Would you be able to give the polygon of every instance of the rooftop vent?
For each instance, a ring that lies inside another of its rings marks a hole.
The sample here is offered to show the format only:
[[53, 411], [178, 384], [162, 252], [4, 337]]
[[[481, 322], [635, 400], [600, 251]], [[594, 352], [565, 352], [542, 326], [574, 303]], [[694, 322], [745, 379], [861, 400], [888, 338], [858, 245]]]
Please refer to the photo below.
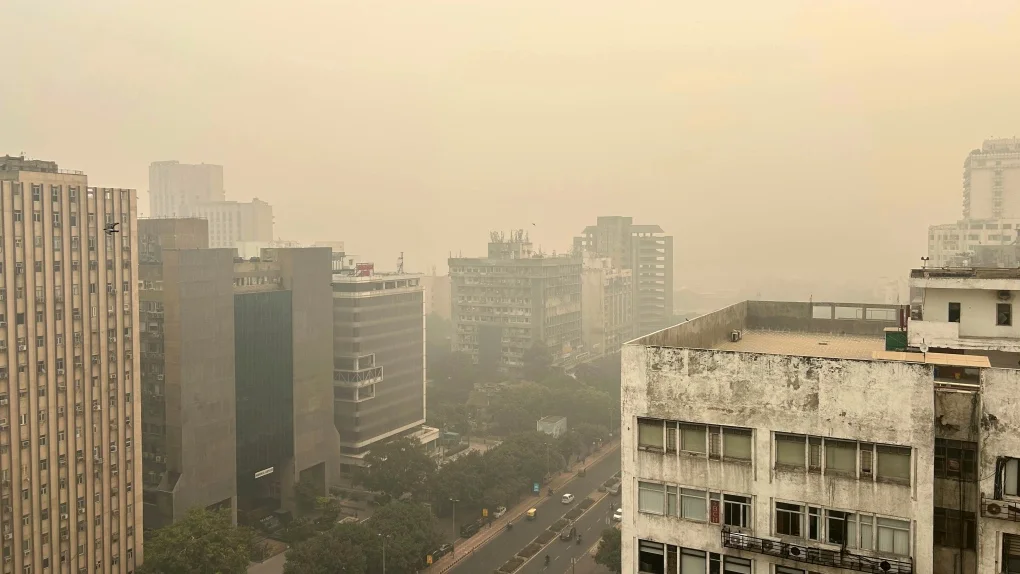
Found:
[[735, 343], [740, 341], [742, 337], [742, 331], [738, 330], [733, 330], [730, 334], [730, 340]]

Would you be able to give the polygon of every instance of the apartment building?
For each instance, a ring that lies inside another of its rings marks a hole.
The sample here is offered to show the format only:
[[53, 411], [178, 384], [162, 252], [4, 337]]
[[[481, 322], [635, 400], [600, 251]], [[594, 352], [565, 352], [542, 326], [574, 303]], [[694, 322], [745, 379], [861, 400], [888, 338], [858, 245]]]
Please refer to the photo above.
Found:
[[362, 263], [345, 268], [345, 254], [335, 259], [332, 282], [333, 328], [333, 377], [334, 423], [340, 438], [341, 471], [346, 473], [363, 464], [372, 444], [397, 436], [413, 434], [424, 443], [434, 441], [436, 436], [419, 434], [425, 421], [425, 323], [422, 277], [416, 274], [376, 272], [372, 263]]
[[594, 257], [589, 254], [584, 256], [582, 276], [582, 317], [583, 339], [585, 347], [592, 356], [599, 356], [619, 351], [623, 343], [631, 339], [633, 332], [633, 280], [632, 271], [614, 268], [609, 257]]
[[[3, 572], [133, 572], [142, 561], [141, 445], [133, 430], [142, 413], [132, 378], [138, 371], [136, 245], [137, 194], [134, 190], [90, 187], [84, 173], [59, 169], [57, 163], [6, 156], [0, 159], [0, 304], [0, 474]], [[119, 233], [104, 233], [105, 226], [119, 222]]]
[[598, 257], [608, 257], [614, 267], [623, 270], [631, 270], [633, 274], [633, 311], [636, 334], [646, 334], [668, 326], [673, 316], [674, 287], [673, 238], [669, 236], [657, 225], [636, 225], [631, 217], [611, 216], [599, 216], [595, 226], [587, 226], [581, 236], [574, 238], [574, 253], [588, 253]]
[[440, 276], [435, 274], [434, 268], [431, 275], [422, 275], [422, 281], [424, 286], [425, 302], [425, 312], [426, 316], [434, 314], [439, 317], [450, 321], [452, 312], [451, 285], [451, 277], [448, 275]]
[[232, 249], [208, 249], [208, 220], [194, 219], [151, 219], [139, 221], [141, 252], [140, 274], [142, 309], [143, 454], [146, 526], [153, 529], [171, 524], [193, 507], [230, 508], [237, 520], [238, 511], [256, 511], [268, 505], [292, 509], [294, 484], [307, 478], [323, 492], [339, 457], [339, 445], [332, 423], [333, 409], [330, 385], [332, 345], [331, 297], [329, 288], [330, 258], [329, 249], [294, 249], [264, 250], [261, 258], [238, 259]]
[[209, 220], [210, 248], [229, 248], [252, 243], [269, 244], [273, 242], [273, 214], [272, 205], [255, 198], [249, 202], [223, 201], [194, 204], [190, 212], [190, 216], [203, 218]]
[[522, 367], [525, 352], [535, 343], [545, 344], [556, 362], [564, 362], [582, 348], [581, 310], [581, 258], [571, 256], [544, 256], [534, 252], [532, 244], [523, 230], [516, 230], [508, 237], [498, 232], [491, 233], [487, 258], [449, 258], [451, 283], [452, 317], [454, 332], [453, 350], [470, 354], [476, 363], [503, 370]]

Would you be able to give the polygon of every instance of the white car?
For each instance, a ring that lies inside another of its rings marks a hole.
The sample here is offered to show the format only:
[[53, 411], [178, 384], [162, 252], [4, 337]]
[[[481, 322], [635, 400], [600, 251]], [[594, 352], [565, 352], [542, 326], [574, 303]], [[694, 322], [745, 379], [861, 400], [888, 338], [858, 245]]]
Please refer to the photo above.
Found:
[[574, 495], [567, 493], [569, 494], [564, 494], [561, 499], [562, 504], [569, 504], [573, 502], [575, 498]]
[[613, 516], [613, 520], [616, 522], [621, 522], [623, 517], [623, 512], [622, 508], [618, 508], [615, 512]]
[[503, 516], [506, 512], [507, 510], [505, 506], [498, 506], [493, 514], [494, 518], [499, 518]]

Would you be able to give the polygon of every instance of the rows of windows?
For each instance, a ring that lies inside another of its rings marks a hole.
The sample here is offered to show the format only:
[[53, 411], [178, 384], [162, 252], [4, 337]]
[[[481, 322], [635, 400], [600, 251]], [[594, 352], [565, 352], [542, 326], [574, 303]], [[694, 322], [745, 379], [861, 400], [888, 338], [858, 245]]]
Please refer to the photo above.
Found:
[[657, 419], [648, 419], [640, 418], [638, 422], [638, 449], [671, 453], [682, 452], [694, 455], [706, 456], [713, 459], [724, 459], [738, 461], [752, 461], [752, 441], [753, 433], [751, 429], [732, 427], [715, 426]]
[[910, 556], [910, 521], [864, 513], [857, 513], [792, 502], [777, 502], [775, 504], [775, 534], [799, 538], [848, 547], [906, 556]]
[[718, 574], [751, 574], [753, 562], [749, 559], [692, 549], [646, 540], [638, 540], [638, 570], [640, 574]]
[[719, 523], [739, 528], [752, 528], [752, 497], [742, 495], [716, 492], [711, 492], [701, 489], [641, 481], [638, 485], [638, 507], [640, 512], [661, 515], [695, 521]]

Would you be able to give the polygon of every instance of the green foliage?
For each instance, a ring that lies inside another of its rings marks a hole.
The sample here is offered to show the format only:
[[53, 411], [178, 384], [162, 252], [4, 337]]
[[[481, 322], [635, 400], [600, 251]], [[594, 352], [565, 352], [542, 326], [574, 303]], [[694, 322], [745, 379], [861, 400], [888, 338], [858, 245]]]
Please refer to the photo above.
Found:
[[424, 498], [430, 478], [436, 469], [436, 462], [417, 441], [409, 438], [401, 438], [373, 447], [366, 459], [368, 466], [358, 470], [354, 478], [355, 482], [373, 492], [380, 492], [391, 498], [397, 499], [409, 492], [416, 498]]
[[331, 574], [337, 572], [348, 574], [361, 574], [381, 571], [383, 548], [385, 543], [386, 563], [387, 571], [398, 572], [414, 572], [422, 567], [426, 554], [441, 543], [431, 511], [422, 504], [394, 502], [379, 508], [366, 524], [345, 524], [336, 526], [324, 534], [298, 544], [288, 551], [284, 574]]
[[295, 500], [298, 510], [302, 513], [306, 513], [312, 511], [315, 507], [316, 499], [323, 494], [311, 481], [305, 480], [300, 480], [295, 486]]
[[549, 348], [544, 341], [534, 341], [530, 347], [525, 350], [522, 358], [523, 366], [521, 372], [524, 377], [530, 380], [543, 380], [551, 374], [553, 361], [553, 357]]
[[285, 542], [294, 544], [314, 537], [318, 532], [314, 522], [306, 518], [300, 518], [292, 520], [288, 523], [278, 532], [276, 536]]
[[145, 563], [138, 571], [143, 574], [245, 574], [250, 561], [258, 556], [254, 532], [248, 528], [232, 526], [229, 510], [214, 512], [203, 509], [193, 509], [181, 521], [157, 531], [154, 536], [145, 542]]
[[602, 537], [599, 543], [595, 559], [596, 563], [605, 567], [615, 574], [619, 574], [622, 572], [621, 549], [621, 531], [615, 528], [607, 528], [602, 533]]

